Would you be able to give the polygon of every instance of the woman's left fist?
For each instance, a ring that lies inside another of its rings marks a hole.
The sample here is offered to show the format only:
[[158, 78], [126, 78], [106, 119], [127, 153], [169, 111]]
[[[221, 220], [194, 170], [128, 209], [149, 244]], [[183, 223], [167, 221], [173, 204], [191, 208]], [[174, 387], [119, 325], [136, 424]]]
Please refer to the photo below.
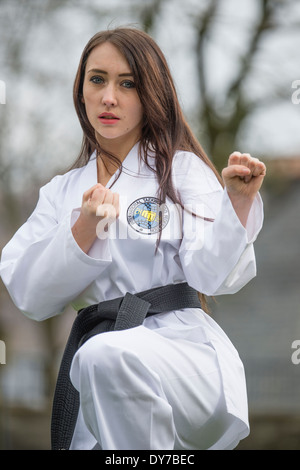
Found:
[[263, 162], [247, 153], [234, 152], [230, 155], [227, 167], [222, 170], [222, 177], [228, 193], [232, 195], [239, 195], [248, 198], [253, 199], [260, 188], [266, 174], [266, 167]]

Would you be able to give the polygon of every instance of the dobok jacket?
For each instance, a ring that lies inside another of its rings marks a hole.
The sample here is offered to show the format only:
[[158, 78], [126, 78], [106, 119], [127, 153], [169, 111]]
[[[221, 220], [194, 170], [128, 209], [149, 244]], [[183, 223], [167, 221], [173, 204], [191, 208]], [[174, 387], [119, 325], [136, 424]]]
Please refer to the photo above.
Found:
[[[41, 189], [38, 202], [34, 212], [3, 249], [0, 269], [0, 273], [16, 306], [30, 318], [42, 320], [61, 313], [68, 304], [72, 304], [75, 310], [98, 302], [168, 284], [185, 282], [207, 296], [234, 293], [239, 290], [256, 275], [256, 266], [253, 244], [262, 226], [263, 216], [261, 197], [257, 195], [250, 212], [246, 229], [242, 226], [232, 206], [229, 198], [210, 168], [191, 152], [177, 151], [173, 161], [173, 180], [185, 210], [167, 200], [163, 206], [157, 198], [158, 184], [154, 173], [138, 156], [139, 145], [135, 144], [124, 161], [121, 175], [115, 174], [107, 184], [112, 190], [120, 194], [120, 216], [105, 232], [99, 224], [98, 236], [88, 254], [83, 253], [72, 236], [71, 228], [79, 215], [83, 193], [97, 183], [97, 167], [95, 155], [91, 157], [87, 165], [55, 177]], [[217, 351], [226, 391], [228, 410], [247, 425], [247, 407], [242, 366], [240, 384], [232, 383], [230, 363], [234, 361], [239, 362], [238, 354], [225, 334], [209, 315], [186, 311], [166, 313], [163, 317], [164, 326], [172, 328], [172, 322], [179, 314], [183, 318], [181, 330], [177, 325], [175, 334], [180, 335], [188, 329], [199, 330], [198, 339], [213, 342]], [[159, 320], [145, 319], [145, 325], [155, 329]], [[156, 252], [157, 239], [160, 232], [161, 238]], [[154, 155], [148, 158], [154, 164]], [[214, 219], [208, 222], [202, 217]]]

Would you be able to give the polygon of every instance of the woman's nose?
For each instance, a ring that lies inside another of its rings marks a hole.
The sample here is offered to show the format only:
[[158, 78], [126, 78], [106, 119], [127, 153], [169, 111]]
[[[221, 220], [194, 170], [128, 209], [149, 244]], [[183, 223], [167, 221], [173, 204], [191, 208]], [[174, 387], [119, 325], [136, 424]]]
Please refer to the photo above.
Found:
[[103, 91], [102, 102], [106, 107], [116, 106], [117, 102], [116, 91], [114, 86], [112, 85], [108, 85]]

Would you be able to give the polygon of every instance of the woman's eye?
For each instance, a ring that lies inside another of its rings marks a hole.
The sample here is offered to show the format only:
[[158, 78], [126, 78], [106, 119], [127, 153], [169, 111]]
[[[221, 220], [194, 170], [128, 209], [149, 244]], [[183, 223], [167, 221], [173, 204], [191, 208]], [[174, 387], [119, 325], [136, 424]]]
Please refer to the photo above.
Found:
[[102, 77], [98, 76], [95, 76], [91, 77], [90, 81], [96, 84], [102, 84], [104, 81]]
[[135, 86], [134, 82], [130, 81], [131, 80], [127, 80], [123, 82], [122, 83], [121, 85], [125, 88], [135, 88]]

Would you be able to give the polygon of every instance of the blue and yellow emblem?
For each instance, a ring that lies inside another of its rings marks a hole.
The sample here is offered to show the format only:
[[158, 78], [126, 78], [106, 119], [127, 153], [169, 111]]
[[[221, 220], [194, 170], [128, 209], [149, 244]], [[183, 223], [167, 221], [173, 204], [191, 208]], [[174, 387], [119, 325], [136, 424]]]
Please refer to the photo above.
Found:
[[169, 212], [168, 208], [166, 204], [162, 204], [157, 198], [153, 197], [144, 197], [134, 201], [128, 208], [127, 213], [127, 220], [131, 227], [135, 230], [141, 233], [147, 234], [151, 234], [156, 233], [162, 230], [167, 224], [169, 220]]

